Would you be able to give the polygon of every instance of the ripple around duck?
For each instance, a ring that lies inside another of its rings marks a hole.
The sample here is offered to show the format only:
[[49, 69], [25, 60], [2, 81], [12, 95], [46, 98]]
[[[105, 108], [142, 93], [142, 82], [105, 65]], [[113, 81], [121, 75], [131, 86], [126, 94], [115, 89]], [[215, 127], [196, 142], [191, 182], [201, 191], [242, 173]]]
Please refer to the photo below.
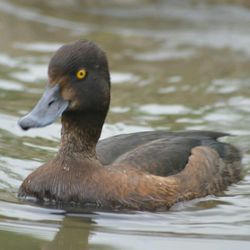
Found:
[[166, 105], [152, 104], [148, 104], [146, 105], [142, 105], [138, 108], [140, 112], [146, 113], [152, 115], [172, 115], [185, 114], [190, 113], [190, 109], [182, 105]]
[[110, 108], [110, 111], [114, 113], [119, 113], [119, 114], [123, 113], [127, 113], [130, 109], [129, 107], [117, 107], [119, 106]]
[[24, 91], [24, 89], [23, 85], [17, 82], [6, 80], [1, 80], [0, 78], [0, 89], [4, 90], [13, 91]]
[[11, 232], [16, 234], [25, 235], [31, 236], [31, 237], [48, 241], [54, 240], [53, 239], [59, 230], [59, 226], [58, 222], [62, 221], [64, 217], [64, 211], [56, 210], [56, 214], [54, 210], [42, 208], [26, 205], [22, 205], [8, 202], [0, 201], [0, 216], [4, 215], [5, 219], [0, 219], [0, 231], [4, 231]]
[[1, 156], [0, 161], [1, 167], [0, 165], [0, 170], [4, 171], [8, 177], [10, 181], [10, 182], [3, 178], [3, 182], [7, 183], [15, 189], [17, 190], [21, 183], [21, 179], [22, 181], [27, 175], [41, 164], [41, 162], [33, 160], [29, 160], [25, 159], [25, 160], [18, 159], [14, 159], [10, 157], [5, 156]]
[[235, 96], [231, 98], [228, 101], [228, 105], [232, 107], [235, 107], [236, 110], [248, 113], [249, 115], [250, 113], [250, 101], [249, 97], [237, 96]]
[[191, 49], [179, 50], [172, 48], [171, 49], [167, 48], [163, 49], [154, 51], [152, 52], [143, 53], [135, 55], [135, 59], [143, 61], [163, 61], [175, 59], [180, 59], [189, 58], [195, 54], [195, 51]]
[[111, 73], [111, 80], [112, 84], [120, 84], [133, 82], [133, 83], [139, 80], [139, 77], [131, 73], [124, 73], [118, 72], [115, 72]]
[[[117, 244], [116, 245], [117, 249], [132, 249], [130, 250], [139, 249], [144, 249], [146, 250], [155, 248], [156, 249], [164, 249], [168, 248], [171, 249], [183, 249], [183, 246], [197, 250], [201, 248], [201, 244], [203, 249], [225, 249], [230, 248], [228, 249], [236, 250], [240, 248], [242, 249], [246, 249], [250, 246], [245, 242], [233, 241], [205, 240], [200, 239], [198, 234], [196, 239], [187, 239], [183, 238], [181, 239], [174, 236], [170, 237], [165, 236], [161, 237], [154, 236], [154, 238], [149, 238], [149, 236], [138, 236], [132, 239], [128, 236], [124, 235], [120, 236], [115, 236]], [[110, 243], [115, 241], [114, 236], [103, 233], [98, 233], [92, 238], [91, 242], [95, 243], [95, 244], [107, 246], [111, 247]]]
[[119, 122], [121, 123], [111, 124], [104, 124], [104, 127], [101, 135], [101, 139], [102, 139], [119, 134], [133, 133], [134, 132], [148, 131], [152, 130], [152, 128], [144, 126], [133, 125], [129, 125]]
[[31, 137], [40, 137], [51, 140], [56, 141], [60, 138], [60, 129], [61, 125], [59, 124], [51, 124], [50, 129], [42, 128], [31, 130], [27, 133], [27, 131], [23, 131], [17, 124], [19, 118], [18, 118], [14, 116], [4, 114], [0, 114], [0, 119], [1, 121], [0, 125], [0, 129], [7, 131], [10, 133], [20, 137], [24, 136]]
[[[4, 215], [6, 219], [0, 221], [0, 230], [8, 231], [16, 233], [30, 236], [48, 241], [56, 241], [56, 235], [68, 230], [69, 228], [74, 227], [76, 231], [80, 231], [82, 235], [89, 232], [85, 225], [91, 220], [91, 230], [95, 229], [95, 237], [89, 238], [89, 245], [94, 245], [104, 243], [109, 238], [109, 244], [114, 244], [114, 241], [121, 240], [123, 247], [120, 248], [124, 250], [124, 238], [129, 237], [131, 242], [150, 237], [152, 242], [160, 242], [165, 245], [170, 240], [178, 241], [180, 240], [189, 242], [189, 238], [198, 239], [205, 241], [211, 239], [221, 239], [220, 243], [222, 247], [230, 242], [235, 239], [242, 240], [249, 240], [249, 234], [248, 227], [250, 222], [246, 216], [250, 214], [246, 206], [239, 202], [236, 195], [234, 208], [231, 203], [232, 197], [229, 193], [228, 199], [227, 196], [220, 198], [207, 197], [180, 204], [167, 213], [149, 213], [145, 212], [129, 213], [116, 213], [98, 212], [70, 214], [65, 215], [65, 211], [35, 207], [34, 206], [11, 203], [0, 201], [0, 215]], [[210, 208], [205, 205], [202, 211], [200, 206], [201, 202], [209, 204], [212, 200], [214, 204], [219, 204]], [[194, 206], [200, 207], [194, 214], [193, 210]], [[239, 222], [242, 225], [240, 230], [236, 230]], [[230, 211], [225, 207], [230, 205]], [[220, 216], [223, 209], [224, 215]], [[233, 216], [238, 212], [238, 217]], [[238, 241], [240, 245], [245, 243]], [[186, 227], [190, 228], [187, 233]], [[135, 249], [139, 249], [137, 244]]]
[[22, 7], [5, 1], [1, 1], [0, 4], [0, 11], [14, 16], [16, 18], [18, 17], [19, 19], [47, 25], [54, 27], [73, 30], [81, 32], [82, 34], [87, 33], [91, 28], [92, 30], [91, 25], [87, 25], [82, 23], [75, 22], [50, 16], [43, 15], [39, 13], [40, 12], [35, 9]]
[[31, 44], [23, 43], [16, 43], [14, 46], [15, 48], [24, 50], [28, 51], [37, 52], [45, 53], [52, 52], [56, 51], [62, 44], [56, 43], [43, 43], [39, 42], [41, 43], [29, 43]]
[[158, 91], [159, 93], [164, 94], [172, 93], [176, 92], [176, 88], [173, 86], [169, 86], [171, 87], [160, 88]]
[[9, 67], [13, 67], [18, 66], [19, 63], [18, 60], [12, 58], [8, 55], [0, 53], [0, 65], [3, 65]]
[[40, 65], [28, 64], [26, 63], [25, 67], [22, 71], [16, 72], [11, 73], [11, 76], [21, 82], [24, 82], [37, 83], [37, 79], [38, 80], [44, 79], [47, 75], [47, 65]]
[[211, 85], [207, 88], [207, 92], [210, 93], [214, 93], [227, 94], [231, 93], [236, 92], [247, 86], [249, 83], [249, 79], [216, 79], [212, 81]]

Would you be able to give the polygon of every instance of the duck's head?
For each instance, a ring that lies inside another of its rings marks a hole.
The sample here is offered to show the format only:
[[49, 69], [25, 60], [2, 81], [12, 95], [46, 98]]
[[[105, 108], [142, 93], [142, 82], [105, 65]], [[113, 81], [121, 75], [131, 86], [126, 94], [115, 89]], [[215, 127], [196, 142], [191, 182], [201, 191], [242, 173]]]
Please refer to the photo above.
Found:
[[19, 120], [19, 125], [25, 130], [32, 128], [46, 126], [54, 122], [56, 118], [64, 114], [72, 114], [76, 113], [81, 115], [86, 114], [96, 114], [105, 118], [109, 107], [110, 97], [110, 79], [107, 59], [105, 53], [93, 42], [81, 40], [70, 44], [65, 45], [58, 49], [58, 50], [52, 58], [49, 64], [48, 73], [49, 80], [45, 91], [42, 97], [32, 111]]

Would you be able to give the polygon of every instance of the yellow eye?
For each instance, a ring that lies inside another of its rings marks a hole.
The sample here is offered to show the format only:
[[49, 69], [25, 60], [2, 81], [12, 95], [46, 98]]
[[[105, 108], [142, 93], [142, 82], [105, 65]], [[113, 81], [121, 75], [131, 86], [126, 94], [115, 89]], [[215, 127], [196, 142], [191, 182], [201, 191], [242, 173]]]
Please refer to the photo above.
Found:
[[87, 73], [85, 69], [81, 69], [76, 73], [76, 77], [81, 80], [81, 79], [85, 78]]

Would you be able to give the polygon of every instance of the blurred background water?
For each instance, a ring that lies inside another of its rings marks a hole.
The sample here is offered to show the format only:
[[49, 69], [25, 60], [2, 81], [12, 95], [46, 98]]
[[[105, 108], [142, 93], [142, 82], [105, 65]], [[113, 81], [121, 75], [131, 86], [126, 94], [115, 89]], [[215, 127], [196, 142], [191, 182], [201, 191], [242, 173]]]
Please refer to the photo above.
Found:
[[[29, 250], [42, 249], [56, 250], [113, 249], [184, 249], [250, 249], [250, 74], [250, 2], [246, 0], [165, 0], [109, 0], [105, 1], [97, 0], [0, 0], [0, 197], [0, 250], [25, 249]], [[156, 129], [177, 130], [205, 129], [229, 132], [238, 136], [224, 139], [241, 147], [245, 152], [243, 161], [245, 176], [243, 180], [229, 187], [227, 191], [218, 196], [211, 196], [175, 205], [170, 211], [162, 213], [137, 212], [133, 213], [110, 213], [78, 210], [73, 213], [62, 210], [44, 208], [24, 203], [16, 198], [18, 188], [22, 180], [38, 166], [52, 157], [57, 150], [60, 137], [60, 122], [46, 128], [22, 132], [17, 125], [17, 119], [32, 108], [42, 93], [47, 79], [47, 64], [54, 51], [62, 44], [84, 38], [96, 41], [107, 53], [110, 64], [112, 83], [112, 97], [111, 108], [101, 138], [121, 133]]]

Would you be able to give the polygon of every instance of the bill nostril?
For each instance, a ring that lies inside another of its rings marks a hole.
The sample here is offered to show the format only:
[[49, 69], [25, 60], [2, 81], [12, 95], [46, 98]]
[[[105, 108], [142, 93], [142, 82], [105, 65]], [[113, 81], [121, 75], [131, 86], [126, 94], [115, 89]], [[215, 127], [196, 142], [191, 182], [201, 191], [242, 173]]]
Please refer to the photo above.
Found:
[[54, 99], [52, 100], [48, 103], [48, 107], [49, 107], [56, 101]]

